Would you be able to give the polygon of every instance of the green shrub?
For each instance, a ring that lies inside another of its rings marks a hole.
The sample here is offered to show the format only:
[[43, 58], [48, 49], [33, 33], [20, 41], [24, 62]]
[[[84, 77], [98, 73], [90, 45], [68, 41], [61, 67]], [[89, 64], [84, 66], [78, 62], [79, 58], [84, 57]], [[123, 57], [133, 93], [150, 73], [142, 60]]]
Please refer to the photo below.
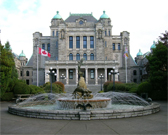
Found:
[[31, 88], [26, 84], [22, 82], [17, 82], [15, 86], [14, 87], [14, 94], [30, 94]]
[[64, 89], [65, 91], [65, 87], [63, 83], [61, 82], [55, 82], [52, 84], [56, 84], [60, 86], [61, 87], [60, 91], [65, 92]]
[[[108, 81], [106, 82], [105, 82], [103, 86], [104, 90], [104, 92], [111, 91], [112, 90], [112, 86], [111, 83], [112, 85], [113, 83], [113, 81]], [[116, 81], [115, 80], [115, 84], [124, 84], [122, 82]], [[109, 86], [109, 88], [107, 88], [108, 86]], [[109, 85], [111, 85], [110, 87]]]
[[148, 93], [148, 96], [150, 94], [152, 87], [152, 85], [148, 82], [143, 82], [138, 86], [137, 90], [137, 94], [140, 95], [142, 94], [140, 93]]
[[[62, 92], [61, 89], [62, 89], [60, 85], [54, 84], [52, 84], [52, 89], [52, 93], [61, 93]], [[51, 91], [51, 85], [49, 84], [48, 84], [44, 87], [44, 91], [47, 93], [50, 93]]]
[[10, 101], [13, 100], [11, 99], [15, 97], [14, 96], [13, 92], [7, 92], [2, 96], [1, 100], [4, 101]]
[[31, 89], [30, 94], [39, 94], [37, 93], [41, 94], [39, 93], [45, 93], [44, 89], [41, 88], [37, 86], [33, 85], [29, 85], [29, 86]]

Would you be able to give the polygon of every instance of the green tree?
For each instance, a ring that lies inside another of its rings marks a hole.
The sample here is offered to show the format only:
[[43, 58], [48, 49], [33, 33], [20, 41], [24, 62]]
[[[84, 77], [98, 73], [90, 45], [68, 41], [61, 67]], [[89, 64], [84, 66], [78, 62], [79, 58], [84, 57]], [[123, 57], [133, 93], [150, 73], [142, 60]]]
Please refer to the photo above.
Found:
[[[0, 98], [2, 97], [8, 88], [10, 79], [11, 78], [12, 68], [15, 65], [11, 51], [8, 50], [10, 49], [5, 49], [4, 46], [3, 47], [0, 43]], [[8, 41], [5, 45], [8, 47], [9, 43]]]
[[152, 52], [149, 56], [145, 57], [148, 59], [148, 68], [149, 78], [148, 78], [150, 83], [152, 84], [154, 90], [157, 90], [166, 91], [167, 87], [167, 54], [168, 50], [167, 46], [162, 43], [164, 42], [158, 41], [157, 45], [156, 43], [156, 48], [152, 50]]

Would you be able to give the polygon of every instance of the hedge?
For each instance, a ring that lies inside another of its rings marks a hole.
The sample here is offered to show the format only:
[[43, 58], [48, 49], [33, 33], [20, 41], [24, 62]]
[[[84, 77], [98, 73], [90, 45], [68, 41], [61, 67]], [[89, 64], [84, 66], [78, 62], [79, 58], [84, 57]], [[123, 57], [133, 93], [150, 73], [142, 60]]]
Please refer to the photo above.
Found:
[[30, 94], [36, 94], [45, 93], [44, 89], [41, 88], [35, 85], [29, 85], [30, 89], [31, 87]]
[[2, 101], [11, 101], [12, 99], [13, 97], [14, 99], [14, 95], [13, 92], [6, 92], [1, 98]]
[[31, 88], [26, 84], [22, 82], [17, 82], [15, 86], [14, 87], [14, 94], [30, 94]]

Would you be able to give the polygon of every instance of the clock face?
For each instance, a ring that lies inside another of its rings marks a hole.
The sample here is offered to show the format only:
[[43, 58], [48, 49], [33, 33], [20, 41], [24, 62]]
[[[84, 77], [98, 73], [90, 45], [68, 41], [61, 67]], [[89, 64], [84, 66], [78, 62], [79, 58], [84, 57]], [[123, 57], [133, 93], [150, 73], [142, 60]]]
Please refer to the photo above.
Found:
[[83, 22], [82, 19], [81, 21], [80, 19], [79, 24], [81, 24], [82, 26]]

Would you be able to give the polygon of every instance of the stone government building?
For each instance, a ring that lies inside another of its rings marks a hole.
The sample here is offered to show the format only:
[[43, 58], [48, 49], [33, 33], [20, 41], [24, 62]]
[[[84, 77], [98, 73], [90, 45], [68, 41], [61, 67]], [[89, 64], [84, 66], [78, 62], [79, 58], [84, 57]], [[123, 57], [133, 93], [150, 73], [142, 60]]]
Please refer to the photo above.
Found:
[[[51, 66], [57, 74], [57, 76], [53, 78], [53, 81], [62, 81], [67, 85], [76, 85], [78, 82], [78, 61], [82, 58], [84, 58], [84, 65], [81, 66], [81, 69], [84, 74], [84, 77], [87, 85], [91, 84], [96, 85], [100, 84], [101, 80], [97, 78], [102, 73], [104, 77], [103, 82], [110, 80], [112, 80], [112, 76], [109, 75], [109, 73], [114, 67], [118, 70], [120, 74], [115, 76], [115, 81], [126, 82], [125, 63], [125, 58], [123, 57], [125, 50], [125, 45], [128, 49], [129, 58], [127, 60], [127, 71], [128, 75], [127, 78], [128, 82], [134, 82], [139, 83], [141, 80], [141, 78], [143, 67], [137, 65], [137, 64], [133, 59], [130, 54], [130, 41], [129, 32], [125, 31], [121, 32], [120, 35], [112, 35], [112, 22], [104, 10], [98, 21], [92, 14], [74, 14], [70, 13], [69, 17], [65, 20], [63, 20], [58, 11], [51, 21], [50, 32], [50, 36], [43, 36], [42, 33], [38, 32], [33, 33], [33, 54], [25, 66], [22, 67], [22, 75], [28, 84], [37, 84], [37, 44], [40, 48], [44, 49], [51, 53], [51, 58], [45, 57], [38, 54], [39, 80], [39, 86], [49, 81], [49, 76], [45, 75]], [[60, 77], [63, 73], [66, 77], [66, 79], [60, 80]]]

